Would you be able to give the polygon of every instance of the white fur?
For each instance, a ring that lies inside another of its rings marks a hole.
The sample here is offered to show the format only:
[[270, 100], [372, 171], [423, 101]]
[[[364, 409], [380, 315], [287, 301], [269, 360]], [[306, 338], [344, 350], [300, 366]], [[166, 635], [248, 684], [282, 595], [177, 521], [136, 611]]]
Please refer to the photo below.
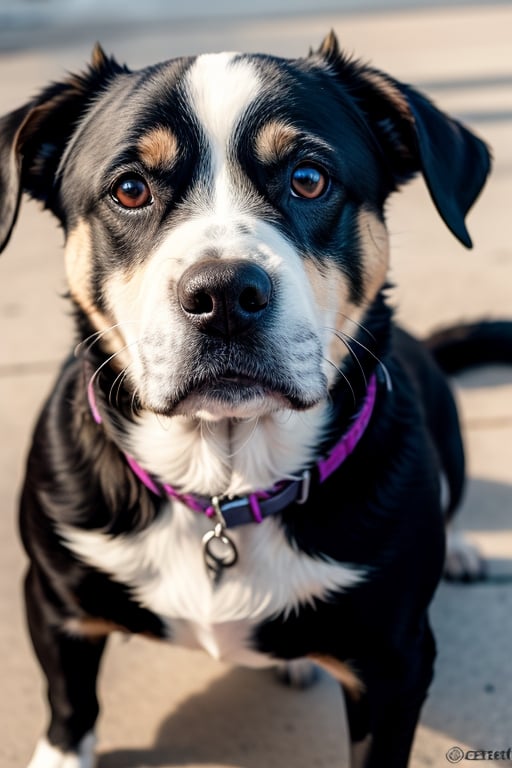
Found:
[[77, 752], [64, 752], [58, 748], [51, 745], [47, 739], [41, 739], [38, 743], [32, 758], [27, 768], [94, 768], [96, 762], [94, 752], [96, 744], [96, 739], [94, 734], [90, 731], [81, 741]]
[[[479, 550], [467, 537], [463, 532], [453, 527], [453, 523], [449, 523], [446, 530], [446, 550], [444, 568], [445, 577], [452, 580], [476, 580], [482, 578], [485, 573], [485, 563]], [[441, 493], [441, 505], [444, 510], [448, 508], [450, 497], [450, 491], [448, 481], [445, 474], [441, 473], [440, 477]]]
[[215, 181], [214, 206], [218, 220], [230, 221], [234, 211], [240, 207], [238, 199], [239, 187], [232, 183], [229, 153], [231, 141], [240, 118], [247, 110], [261, 89], [261, 83], [255, 68], [247, 61], [235, 60], [236, 53], [222, 53], [201, 55], [187, 74], [186, 86], [191, 104], [192, 113], [196, 116], [208, 140], [210, 147], [213, 176]]
[[145, 411], [134, 425], [127, 425], [127, 436], [124, 447], [150, 474], [171, 485], [178, 485], [182, 491], [209, 496], [218, 495], [236, 496], [271, 487], [279, 480], [294, 478], [298, 467], [311, 465], [315, 457], [314, 450], [327, 417], [327, 405], [322, 405], [307, 413], [281, 412], [257, 419], [229, 422], [225, 420], [217, 422], [207, 422], [176, 417], [166, 418]]
[[446, 552], [444, 571], [446, 577], [453, 580], [476, 580], [482, 578], [485, 573], [485, 563], [477, 547], [466, 537], [462, 531], [455, 530], [450, 524], [447, 529]]
[[186, 87], [190, 98], [192, 111], [199, 121], [216, 148], [224, 155], [229, 141], [240, 117], [247, 109], [261, 89], [261, 82], [256, 69], [248, 60], [237, 59], [238, 54], [234, 52], [221, 52], [223, 53], [205, 54], [198, 57], [188, 72], [186, 79]]
[[139, 533], [112, 537], [99, 533], [59, 525], [59, 530], [70, 549], [86, 562], [108, 573], [115, 579], [127, 584], [140, 603], [161, 617], [168, 626], [170, 640], [187, 647], [204, 649], [214, 657], [234, 663], [256, 666], [273, 662], [249, 650], [248, 642], [252, 628], [258, 623], [282, 613], [288, 615], [316, 599], [325, 599], [330, 591], [346, 590], [359, 584], [365, 576], [362, 569], [328, 559], [313, 558], [299, 551], [288, 542], [279, 524], [271, 517], [258, 525], [254, 524], [242, 526], [228, 531], [240, 554], [236, 566], [225, 569], [219, 583], [213, 587], [204, 563], [201, 538], [213, 525], [205, 516], [192, 511], [178, 503], [172, 503], [148, 529]]

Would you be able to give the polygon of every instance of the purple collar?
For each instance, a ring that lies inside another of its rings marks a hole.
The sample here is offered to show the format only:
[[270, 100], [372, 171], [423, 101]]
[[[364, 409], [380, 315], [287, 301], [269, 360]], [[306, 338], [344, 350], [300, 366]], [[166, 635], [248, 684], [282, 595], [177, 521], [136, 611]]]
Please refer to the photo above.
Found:
[[[178, 500], [196, 512], [202, 513], [214, 520], [221, 520], [223, 529], [253, 522], [260, 523], [267, 517], [278, 513], [291, 503], [304, 504], [308, 497], [311, 477], [311, 470], [305, 470], [300, 478], [296, 480], [278, 482], [270, 489], [251, 493], [245, 496], [228, 499], [211, 498], [178, 492], [175, 488], [165, 483], [159, 484], [138, 463], [132, 456], [125, 454], [126, 461], [139, 480], [154, 494], [158, 496], [166, 495]], [[363, 434], [370, 420], [375, 403], [377, 387], [376, 375], [373, 373], [369, 381], [365, 398], [360, 410], [353, 418], [350, 427], [326, 457], [316, 464], [319, 483], [324, 482], [346, 459], [353, 451]], [[98, 409], [93, 386], [94, 380], [90, 379], [87, 389], [89, 404], [94, 421], [98, 424], [102, 424], [102, 417]]]

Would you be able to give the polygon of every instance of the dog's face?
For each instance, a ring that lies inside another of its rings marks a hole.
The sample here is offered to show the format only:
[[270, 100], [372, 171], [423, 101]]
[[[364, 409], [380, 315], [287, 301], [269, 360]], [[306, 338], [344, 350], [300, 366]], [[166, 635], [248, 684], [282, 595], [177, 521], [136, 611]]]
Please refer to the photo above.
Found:
[[218, 54], [175, 60], [133, 74], [96, 50], [89, 72], [46, 90], [35, 102], [6, 117], [0, 127], [0, 205], [4, 215], [0, 241], [7, 240], [15, 219], [20, 188], [45, 202], [62, 221], [66, 234], [66, 266], [71, 296], [144, 408], [167, 415], [182, 414], [212, 418], [260, 416], [281, 409], [306, 410], [325, 398], [343, 371], [343, 360], [350, 354], [348, 341], [386, 281], [389, 248], [382, 209], [390, 192], [421, 170], [440, 213], [453, 232], [469, 246], [463, 218], [479, 192], [488, 170], [488, 154], [482, 143], [416, 93], [372, 69], [345, 60], [331, 35], [318, 52], [295, 62], [259, 55]]
[[167, 64], [151, 72], [120, 79], [104, 96], [70, 141], [62, 168], [62, 193], [69, 230], [66, 258], [71, 293], [101, 331], [115, 324], [115, 346], [143, 405], [159, 412], [201, 413], [210, 416], [248, 416], [283, 407], [305, 409], [324, 397], [345, 352], [341, 334], [350, 319], [357, 320], [385, 279], [388, 243], [380, 215], [382, 192], [370, 134], [364, 135], [349, 107], [337, 99], [334, 83], [328, 97], [317, 98], [326, 76], [319, 68], [289, 67], [251, 57], [221, 54]]

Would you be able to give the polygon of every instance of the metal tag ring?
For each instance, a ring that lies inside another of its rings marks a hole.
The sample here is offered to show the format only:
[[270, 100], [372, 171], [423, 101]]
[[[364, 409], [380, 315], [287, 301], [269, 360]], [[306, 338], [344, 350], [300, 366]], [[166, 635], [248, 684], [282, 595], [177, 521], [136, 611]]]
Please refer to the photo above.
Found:
[[[212, 560], [218, 567], [231, 567], [238, 561], [238, 553], [235, 545], [229, 536], [225, 533], [223, 528], [216, 526], [213, 530], [209, 531], [204, 535], [202, 540], [205, 559], [207, 566]], [[224, 548], [227, 554], [220, 556], [215, 553], [213, 548], [215, 541], [220, 542]]]

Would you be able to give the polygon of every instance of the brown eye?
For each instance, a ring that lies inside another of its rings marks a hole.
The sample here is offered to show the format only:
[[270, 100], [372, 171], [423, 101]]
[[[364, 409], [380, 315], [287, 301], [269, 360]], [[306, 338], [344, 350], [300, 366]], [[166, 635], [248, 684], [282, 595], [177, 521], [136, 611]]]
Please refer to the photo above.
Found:
[[111, 193], [112, 198], [123, 207], [131, 209], [137, 209], [149, 205], [152, 201], [152, 195], [148, 185], [142, 177], [137, 175], [127, 175], [115, 182], [112, 188]]
[[326, 172], [314, 165], [304, 163], [297, 166], [292, 173], [291, 182], [291, 191], [294, 196], [307, 199], [315, 199], [320, 197], [326, 190], [328, 185], [328, 177]]

